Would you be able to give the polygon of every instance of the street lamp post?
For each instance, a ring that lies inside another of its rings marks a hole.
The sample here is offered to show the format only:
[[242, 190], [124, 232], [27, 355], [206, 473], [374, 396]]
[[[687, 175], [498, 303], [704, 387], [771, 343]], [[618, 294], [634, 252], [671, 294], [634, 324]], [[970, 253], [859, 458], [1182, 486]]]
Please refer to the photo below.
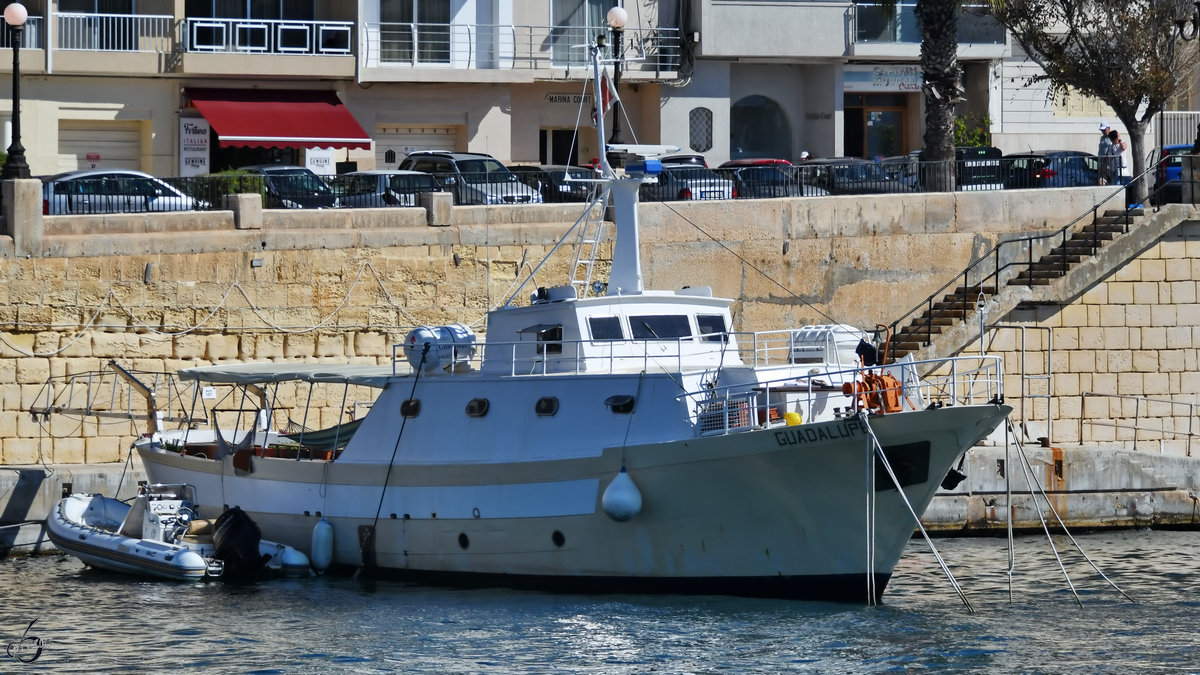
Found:
[[1196, 39], [1200, 33], [1200, 2], [1194, 2], [1196, 8], [1190, 18], [1179, 19], [1175, 20], [1179, 37], [1185, 41], [1191, 41]]
[[619, 6], [615, 6], [607, 12], [606, 19], [613, 32], [614, 44], [614, 69], [613, 86], [618, 95], [614, 103], [612, 132], [609, 140], [610, 144], [617, 144], [624, 143], [621, 125], [621, 102], [619, 96], [619, 89], [621, 80], [623, 59], [622, 52], [622, 42], [623, 30], [628, 19], [627, 11]]
[[24, 25], [28, 17], [27, 9], [17, 1], [6, 7], [2, 13], [11, 33], [13, 54], [12, 83], [13, 99], [12, 126], [12, 142], [7, 151], [7, 158], [0, 173], [1, 179], [30, 178], [30, 172], [25, 156], [25, 150], [21, 143], [20, 128], [20, 86], [19, 51]]

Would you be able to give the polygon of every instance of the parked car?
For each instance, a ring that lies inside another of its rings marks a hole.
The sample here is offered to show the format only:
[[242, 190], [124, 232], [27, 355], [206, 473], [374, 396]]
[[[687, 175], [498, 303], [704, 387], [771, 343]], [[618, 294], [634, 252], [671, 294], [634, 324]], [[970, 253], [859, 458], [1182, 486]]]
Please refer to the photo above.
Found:
[[664, 156], [658, 159], [665, 166], [671, 165], [673, 166], [680, 165], [695, 166], [708, 168], [708, 163], [704, 156], [700, 154], [680, 154], [676, 155]]
[[805, 161], [800, 168], [802, 180], [805, 184], [815, 185], [834, 195], [859, 194], [899, 193], [913, 192], [917, 189], [901, 182], [886, 173], [874, 162], [860, 158], [841, 157]]
[[1192, 153], [1193, 144], [1173, 144], [1157, 149], [1158, 165], [1152, 190], [1151, 200], [1153, 204], [1174, 203], [1183, 203], [1182, 177], [1183, 157]]
[[337, 198], [327, 184], [316, 174], [306, 167], [277, 164], [243, 166], [239, 170], [264, 176], [264, 208], [307, 209], [333, 208], [339, 206]]
[[1006, 174], [1004, 183], [1006, 189], [1026, 189], [1030, 188], [1095, 186], [1099, 184], [1099, 165], [1096, 156], [1082, 151], [1050, 150], [1006, 155], [1003, 160]]
[[794, 172], [794, 166], [786, 160], [778, 159], [764, 159], [760, 160], [740, 159], [726, 162], [715, 170], [717, 174], [734, 182], [738, 198], [772, 198], [829, 195], [825, 189], [812, 185], [803, 184], [798, 173]]
[[364, 207], [417, 206], [419, 193], [442, 192], [442, 186], [429, 174], [411, 171], [387, 170], [368, 170], [337, 175], [330, 179], [330, 187], [341, 206], [359, 208]]
[[428, 173], [434, 176], [445, 189], [453, 194], [455, 203], [461, 205], [511, 204], [542, 203], [542, 194], [519, 181], [515, 174], [490, 155], [479, 153], [461, 153], [429, 150], [413, 152], [400, 163], [400, 169]]
[[43, 215], [181, 211], [210, 208], [208, 202], [197, 200], [163, 181], [141, 171], [105, 169], [91, 169], [68, 172], [43, 178]]
[[545, 203], [591, 201], [601, 188], [594, 180], [599, 176], [594, 170], [588, 167], [565, 165], [536, 165], [532, 166], [508, 166], [521, 182], [539, 191]]
[[[986, 146], [955, 146], [955, 158], [953, 167], [956, 191], [1004, 189], [1003, 154], [998, 148]], [[879, 159], [880, 168], [889, 176], [917, 190], [925, 190], [925, 183], [930, 182], [929, 171], [949, 171], [948, 167], [944, 168], [929, 160], [925, 150], [915, 150], [903, 155]]]
[[662, 172], [658, 174], [654, 182], [642, 184], [640, 188], [640, 198], [645, 201], [732, 199], [737, 197], [737, 192], [733, 181], [718, 175], [711, 170], [703, 167], [686, 165], [664, 165]]

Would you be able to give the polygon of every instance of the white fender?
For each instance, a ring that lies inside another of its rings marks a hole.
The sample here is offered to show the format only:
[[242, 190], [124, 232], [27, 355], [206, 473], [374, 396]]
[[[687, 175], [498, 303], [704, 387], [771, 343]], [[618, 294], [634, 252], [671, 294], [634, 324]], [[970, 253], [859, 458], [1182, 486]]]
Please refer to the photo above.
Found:
[[620, 471], [605, 490], [602, 499], [602, 508], [609, 517], [618, 522], [628, 521], [640, 512], [642, 505], [642, 496], [623, 465]]
[[322, 573], [330, 567], [333, 557], [333, 541], [334, 533], [332, 524], [323, 516], [314, 527], [312, 535], [312, 566], [318, 574]]

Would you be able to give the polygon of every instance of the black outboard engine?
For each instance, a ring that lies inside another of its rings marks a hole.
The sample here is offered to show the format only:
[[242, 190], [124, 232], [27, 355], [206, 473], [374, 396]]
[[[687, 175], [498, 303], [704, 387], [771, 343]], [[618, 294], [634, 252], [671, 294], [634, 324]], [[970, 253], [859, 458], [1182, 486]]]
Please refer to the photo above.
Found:
[[259, 548], [261, 533], [256, 523], [237, 505], [221, 514], [214, 523], [213, 540], [215, 551], [214, 557], [224, 563], [223, 579], [237, 581], [246, 581], [254, 578], [270, 557], [260, 554]]

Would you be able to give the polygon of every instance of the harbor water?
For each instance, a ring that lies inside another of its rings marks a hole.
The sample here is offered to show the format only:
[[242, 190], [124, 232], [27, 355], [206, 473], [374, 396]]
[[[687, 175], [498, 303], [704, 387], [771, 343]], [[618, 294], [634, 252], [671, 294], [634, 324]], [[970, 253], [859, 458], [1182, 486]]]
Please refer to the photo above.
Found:
[[1044, 536], [1018, 538], [1011, 578], [1005, 539], [940, 539], [935, 542], [976, 611], [968, 612], [922, 540], [912, 540], [880, 607], [707, 596], [623, 596], [553, 594], [499, 589], [461, 590], [334, 576], [297, 580], [272, 580], [246, 585], [150, 581], [89, 569], [73, 558], [58, 555], [0, 560], [0, 623], [7, 646], [0, 672], [29, 672], [416, 673], [723, 673], [931, 671], [1028, 672], [1200, 672], [1200, 534], [1143, 530], [1092, 534], [1075, 538], [1099, 568], [1137, 602], [1131, 602], [1101, 579], [1061, 535], [1054, 538], [1082, 606], [1077, 603]]

